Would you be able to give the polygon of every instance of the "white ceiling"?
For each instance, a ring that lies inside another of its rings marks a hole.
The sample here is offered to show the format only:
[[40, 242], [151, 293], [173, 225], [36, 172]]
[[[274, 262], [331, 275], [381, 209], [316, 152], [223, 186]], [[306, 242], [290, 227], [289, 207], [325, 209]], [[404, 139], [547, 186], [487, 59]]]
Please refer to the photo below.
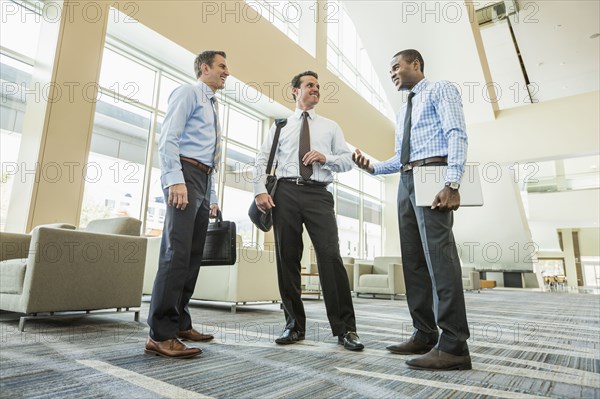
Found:
[[[467, 124], [493, 120], [493, 109], [483, 88], [486, 84], [481, 61], [470, 22], [471, 16], [462, 2], [433, 2], [352, 0], [343, 2], [366, 48], [393, 108], [399, 109], [404, 99], [389, 81], [389, 61], [396, 52], [408, 48], [418, 49], [424, 56], [426, 77], [433, 80], [446, 79], [457, 83], [462, 89]], [[600, 2], [593, 0], [546, 0], [542, 1], [519, 1], [520, 11], [511, 21], [530, 81], [538, 87], [534, 98], [543, 101], [600, 90], [600, 38], [589, 39], [595, 33], [600, 33]], [[501, 85], [504, 98], [499, 103], [501, 109], [525, 104], [524, 79], [519, 74], [518, 61], [506, 22], [505, 27], [492, 36], [482, 33], [483, 41], [493, 80]], [[518, 92], [518, 101], [508, 101]], [[469, 86], [475, 87], [471, 96], [468, 90]]]

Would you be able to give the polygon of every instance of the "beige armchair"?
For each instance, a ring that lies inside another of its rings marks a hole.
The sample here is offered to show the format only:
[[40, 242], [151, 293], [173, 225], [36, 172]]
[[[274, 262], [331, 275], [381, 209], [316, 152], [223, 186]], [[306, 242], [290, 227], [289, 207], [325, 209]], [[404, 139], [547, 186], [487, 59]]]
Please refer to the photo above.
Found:
[[[237, 235], [237, 259], [235, 265], [213, 266], [207, 266], [201, 267], [195, 289], [192, 295], [192, 299], [200, 300], [224, 302], [230, 303], [231, 312], [235, 314], [237, 306], [254, 304], [277, 303], [280, 299], [275, 260], [275, 255], [273, 251], [263, 250], [243, 246], [242, 237]], [[144, 278], [143, 294], [151, 294], [158, 266], [158, 260], [160, 248], [160, 237], [148, 239], [148, 247], [146, 267]]]
[[[351, 257], [342, 257], [342, 260], [347, 273], [351, 292], [354, 291], [354, 266], [355, 258]], [[321, 289], [320, 281], [319, 276], [307, 276], [305, 281], [305, 289], [308, 291], [320, 291]], [[306, 272], [310, 274], [318, 274], [318, 268], [316, 263], [311, 263], [308, 268]]]
[[357, 296], [361, 294], [372, 294], [374, 298], [376, 294], [383, 294], [390, 295], [392, 300], [399, 294], [405, 294], [406, 290], [405, 285], [402, 267], [402, 261], [401, 257], [375, 257], [372, 264], [358, 263], [354, 263], [354, 290]]
[[[38, 226], [30, 234], [1, 233], [0, 268], [0, 309], [26, 314], [20, 318], [19, 329], [23, 332], [26, 320], [39, 317], [73, 316], [55, 314], [59, 312], [84, 311], [88, 314], [93, 310], [114, 309], [118, 312], [141, 306], [141, 296], [146, 249], [146, 239], [141, 237], [74, 230], [72, 226]], [[124, 223], [130, 227], [137, 224], [137, 235], [142, 222], [126, 217]], [[98, 222], [91, 228], [106, 229], [106, 224], [119, 223], [109, 219], [105, 224]], [[134, 319], [139, 320], [139, 309], [135, 309]]]
[[467, 291], [472, 291], [476, 290], [480, 293], [481, 285], [480, 280], [480, 276], [479, 272], [475, 271], [475, 267], [466, 266], [461, 268], [463, 289]]

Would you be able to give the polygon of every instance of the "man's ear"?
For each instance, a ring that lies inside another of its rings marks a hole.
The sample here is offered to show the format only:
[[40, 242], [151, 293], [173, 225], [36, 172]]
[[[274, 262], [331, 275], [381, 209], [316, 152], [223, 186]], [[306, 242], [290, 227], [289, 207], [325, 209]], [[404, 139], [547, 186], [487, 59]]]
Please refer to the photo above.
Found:
[[419, 60], [418, 59], [414, 59], [416, 60], [412, 63], [416, 65], [416, 66], [415, 70], [418, 71], [422, 70], [421, 69], [421, 65]]
[[299, 92], [299, 88], [293, 87], [292, 90], [292, 94], [297, 97], [298, 97]]
[[202, 74], [208, 73], [209, 68], [207, 64], [203, 63], [202, 65], [201, 63], [201, 70]]

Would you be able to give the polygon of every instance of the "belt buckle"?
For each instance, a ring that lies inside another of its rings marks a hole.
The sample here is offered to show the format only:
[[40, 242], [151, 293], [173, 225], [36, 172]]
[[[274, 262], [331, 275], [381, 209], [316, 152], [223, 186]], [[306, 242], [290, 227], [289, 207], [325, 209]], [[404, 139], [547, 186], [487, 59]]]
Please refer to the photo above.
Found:
[[296, 178], [295, 180], [295, 184], [298, 185], [303, 186], [301, 185], [305, 185], [302, 180], [302, 178]]
[[405, 165], [403, 165], [402, 170], [403, 172], [407, 172], [413, 169], [413, 166], [409, 163]]

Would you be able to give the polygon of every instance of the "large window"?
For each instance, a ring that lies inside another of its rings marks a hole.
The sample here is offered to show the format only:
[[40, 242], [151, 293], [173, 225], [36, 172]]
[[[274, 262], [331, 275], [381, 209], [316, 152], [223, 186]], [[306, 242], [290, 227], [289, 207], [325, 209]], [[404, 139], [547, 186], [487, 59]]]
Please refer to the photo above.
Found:
[[336, 10], [340, 17], [327, 21], [327, 65], [330, 70], [338, 75], [350, 86], [383, 114], [395, 122], [395, 115], [388, 102], [384, 91], [372, 65], [370, 58], [363, 45], [353, 22], [344, 7], [343, 2], [335, 0], [329, 0], [328, 5]]
[[[288, 0], [269, 1], [263, 0], [246, 0], [245, 7], [250, 7], [254, 9], [260, 17], [272, 23], [275, 27], [288, 36], [290, 40], [299, 45], [306, 51], [314, 57], [316, 48], [316, 28], [315, 17], [317, 14], [317, 2], [314, 0], [301, 0], [296, 1]], [[255, 22], [253, 17], [243, 10], [242, 15], [244, 15], [247, 22]]]
[[31, 98], [35, 101], [40, 91], [30, 88], [34, 60], [36, 53], [42, 19], [38, 13], [39, 8], [32, 2], [24, 2], [0, 1], [0, 6], [3, 12], [0, 27], [0, 151], [2, 166], [2, 174], [0, 184], [0, 230], [4, 230], [8, 208], [14, 180], [14, 172], [18, 166], [17, 161], [26, 106], [27, 101]]
[[[97, 104], [81, 216], [81, 226], [86, 225], [90, 219], [127, 215], [143, 220], [144, 235], [157, 236], [162, 234], [166, 208], [160, 177], [157, 143], [167, 108], [169, 96], [178, 85], [193, 83], [192, 66], [194, 55], [189, 53], [189, 67], [166, 64], [160, 61], [171, 57], [159, 57], [128, 45], [109, 34], [101, 68], [100, 83], [100, 99]], [[225, 91], [219, 93], [220, 120], [223, 133], [222, 160], [216, 182], [221, 208], [226, 219], [235, 222], [245, 244], [257, 243], [260, 239], [260, 235], [247, 216], [247, 209], [254, 197], [250, 166], [254, 161], [269, 126], [268, 118], [258, 110], [239, 103]], [[336, 176], [336, 183], [329, 187], [336, 199], [342, 255], [360, 258], [376, 256], [381, 253], [381, 238], [382, 180], [355, 169]]]
[[351, 256], [356, 258], [360, 258], [360, 197], [355, 193], [340, 187], [337, 191], [337, 218], [339, 234], [340, 251], [342, 256]]
[[129, 216], [142, 219], [144, 184], [147, 156], [147, 150], [153, 118], [154, 91], [157, 75], [156, 71], [129, 57], [116, 51], [112, 48], [106, 48], [103, 55], [100, 79], [100, 99], [97, 103], [90, 152], [88, 159], [80, 225], [85, 226], [91, 219], [119, 216]]
[[109, 102], [101, 101], [97, 103], [90, 153], [88, 158], [86, 174], [84, 195], [80, 225], [85, 226], [92, 219], [120, 216], [129, 216], [141, 219], [143, 185], [146, 160], [146, 150], [152, 113], [122, 101], [115, 102]]
[[369, 259], [382, 255], [383, 209], [383, 191], [384, 185], [382, 179], [360, 170], [354, 169], [348, 172], [337, 174], [336, 178], [337, 182], [334, 186], [336, 202], [336, 208], [340, 242], [340, 251], [342, 256], [351, 256], [356, 258]]
[[[183, 84], [194, 83], [191, 61], [186, 74], [182, 73], [174, 66], [161, 63], [156, 58], [132, 48], [109, 35], [103, 57], [100, 78], [100, 100], [97, 104], [85, 186], [80, 225], [84, 226], [92, 219], [127, 215], [143, 220], [144, 234], [157, 237], [162, 234], [166, 208], [163, 191], [161, 187], [157, 145], [168, 104], [168, 99], [173, 90]], [[220, 120], [223, 132], [223, 160], [217, 188], [220, 199], [220, 206], [227, 220], [236, 221], [238, 232], [246, 243], [255, 242], [257, 234], [247, 216], [247, 205], [253, 200], [253, 188], [247, 174], [247, 165], [253, 162], [262, 139], [263, 123], [265, 117], [236, 103], [227, 97], [220, 97]], [[192, 62], [195, 55], [189, 54]]]
[[227, 146], [227, 153], [224, 179], [223, 208], [228, 220], [236, 221], [237, 233], [242, 236], [244, 243], [256, 242], [253, 225], [247, 215], [248, 207], [254, 198], [252, 179], [249, 175], [250, 169], [247, 167], [254, 162], [256, 156], [256, 152], [242, 147], [230, 140]]

